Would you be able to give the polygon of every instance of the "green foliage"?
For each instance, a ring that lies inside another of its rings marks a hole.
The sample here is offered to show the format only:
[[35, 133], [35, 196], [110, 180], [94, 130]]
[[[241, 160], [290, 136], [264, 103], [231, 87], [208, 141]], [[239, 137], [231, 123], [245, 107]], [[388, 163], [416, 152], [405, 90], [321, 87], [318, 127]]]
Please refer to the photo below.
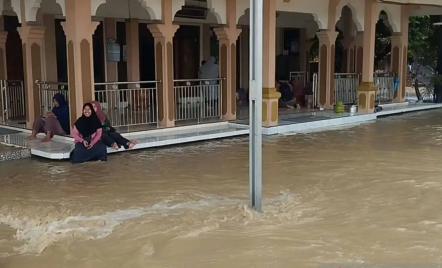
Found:
[[442, 86], [442, 74], [439, 74], [432, 76], [431, 81], [431, 83], [435, 86], [433, 87]]
[[435, 69], [437, 65], [437, 52], [438, 48], [437, 33], [437, 28], [433, 24], [436, 22], [437, 18], [433, 16], [422, 16], [420, 17], [411, 17], [409, 27], [409, 40], [408, 55], [410, 63], [417, 62], [423, 65], [429, 66]]

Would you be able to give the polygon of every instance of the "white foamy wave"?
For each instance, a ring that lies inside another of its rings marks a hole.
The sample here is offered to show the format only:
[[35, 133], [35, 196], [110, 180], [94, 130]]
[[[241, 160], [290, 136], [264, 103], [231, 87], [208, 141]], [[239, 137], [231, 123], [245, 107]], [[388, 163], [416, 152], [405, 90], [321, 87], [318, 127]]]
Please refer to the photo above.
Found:
[[191, 231], [185, 234], [180, 236], [180, 238], [188, 238], [197, 237], [202, 234], [204, 233], [218, 229], [220, 226], [218, 222], [213, 221], [211, 222], [205, 222], [203, 226], [197, 229]]
[[[166, 217], [176, 215], [184, 215], [190, 210], [195, 211], [209, 208], [210, 212], [200, 211], [207, 218], [201, 222], [184, 220], [175, 230], [178, 234], [177, 238], [188, 238], [197, 237], [204, 233], [219, 229], [221, 225], [230, 222], [244, 225], [265, 223], [271, 221], [273, 225], [283, 224], [288, 221], [302, 223], [307, 219], [300, 219], [303, 213], [311, 210], [312, 208], [302, 206], [298, 196], [285, 191], [279, 195], [265, 199], [264, 206], [264, 213], [258, 214], [247, 205], [244, 200], [210, 196], [198, 196], [198, 199], [185, 202], [180, 202], [172, 196], [160, 202], [148, 207], [114, 211], [98, 215], [79, 215], [63, 217], [64, 213], [60, 216], [37, 214], [32, 217], [20, 215], [27, 212], [15, 210], [2, 214], [0, 209], [0, 223], [17, 230], [13, 238], [24, 243], [22, 245], [13, 249], [19, 254], [29, 253], [34, 254], [40, 254], [48, 247], [64, 239], [87, 240], [101, 239], [110, 235], [120, 225], [127, 221], [149, 215], [149, 218], [158, 217]], [[146, 247], [147, 254], [154, 254], [154, 250]], [[222, 216], [218, 215], [220, 208]], [[159, 231], [164, 234], [164, 229]], [[212, 213], [217, 208], [217, 212]], [[318, 219], [308, 219], [310, 221]]]
[[[184, 209], [199, 209], [210, 206], [218, 205], [222, 206], [236, 204], [241, 201], [222, 198], [208, 197], [200, 200], [174, 204], [169, 204], [169, 202], [161, 202], [146, 208], [136, 208], [105, 213], [101, 215], [87, 216], [80, 215], [76, 216], [71, 216], [58, 220], [48, 220], [44, 218], [33, 219], [26, 217], [20, 217], [0, 214], [0, 224], [4, 224], [12, 228], [17, 230], [14, 238], [25, 243], [15, 250], [22, 254], [29, 253], [40, 254], [49, 246], [65, 238], [70, 237], [80, 239], [100, 239], [106, 237], [112, 233], [114, 228], [126, 221], [152, 214], [169, 214], [178, 213]], [[198, 235], [197, 232], [192, 235]]]

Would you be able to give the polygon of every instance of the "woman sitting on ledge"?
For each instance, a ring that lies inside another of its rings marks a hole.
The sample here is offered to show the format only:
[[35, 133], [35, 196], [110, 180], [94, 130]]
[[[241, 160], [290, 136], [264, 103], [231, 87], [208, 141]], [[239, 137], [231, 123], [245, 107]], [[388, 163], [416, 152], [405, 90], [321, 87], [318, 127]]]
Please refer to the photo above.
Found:
[[45, 133], [46, 137], [41, 142], [50, 142], [54, 135], [67, 135], [70, 133], [69, 118], [69, 107], [66, 101], [64, 96], [61, 94], [54, 94], [53, 101], [54, 107], [52, 111], [48, 111], [44, 116], [35, 120], [33, 127], [32, 134], [26, 139], [31, 140], [36, 139], [38, 133]]
[[92, 104], [95, 111], [102, 124], [103, 132], [102, 136], [102, 140], [106, 146], [114, 148], [115, 150], [119, 150], [122, 146], [126, 149], [132, 149], [138, 142], [134, 140], [131, 141], [125, 138], [120, 134], [112, 127], [110, 122], [107, 118], [105, 114], [102, 110], [100, 102], [94, 101], [93, 100]]
[[76, 121], [74, 126], [72, 135], [75, 141], [75, 148], [71, 153], [70, 158], [72, 163], [83, 163], [89, 161], [107, 161], [107, 155], [106, 146], [101, 142], [102, 132], [102, 125], [95, 112], [91, 103], [86, 103], [83, 107], [83, 115]]

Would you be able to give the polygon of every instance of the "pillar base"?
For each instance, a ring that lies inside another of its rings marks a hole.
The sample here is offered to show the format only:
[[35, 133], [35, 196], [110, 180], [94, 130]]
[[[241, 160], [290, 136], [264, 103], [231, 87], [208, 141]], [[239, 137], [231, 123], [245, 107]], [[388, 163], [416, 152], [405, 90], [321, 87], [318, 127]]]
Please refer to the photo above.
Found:
[[333, 110], [334, 108], [334, 104], [331, 104], [327, 103], [321, 106], [326, 110]]
[[406, 99], [399, 96], [395, 97], [397, 98], [394, 98], [393, 102], [396, 103], [403, 103], [407, 100]]
[[372, 82], [362, 82], [362, 83], [358, 88], [358, 113], [363, 114], [365, 114], [374, 113], [375, 103], [375, 99], [377, 88], [377, 86]]
[[159, 127], [162, 128], [168, 128], [175, 127], [175, 121], [173, 120], [162, 120], [164, 121], [160, 121], [158, 124]]
[[265, 127], [275, 126], [278, 125], [278, 117], [279, 113], [278, 106], [278, 102], [281, 95], [279, 92], [277, 92], [275, 88], [263, 88], [262, 111], [262, 125]]
[[222, 116], [222, 120], [225, 121], [235, 121], [236, 119], [236, 114], [226, 114]]

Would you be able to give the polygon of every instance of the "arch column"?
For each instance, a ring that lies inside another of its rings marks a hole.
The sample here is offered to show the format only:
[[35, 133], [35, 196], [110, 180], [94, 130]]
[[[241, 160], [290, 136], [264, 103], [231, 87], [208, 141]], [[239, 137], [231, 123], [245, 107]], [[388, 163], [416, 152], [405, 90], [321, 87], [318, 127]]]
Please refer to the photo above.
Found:
[[[8, 32], [1, 30], [0, 31], [0, 80], [6, 80], [7, 78], [7, 65], [6, 56], [7, 58], [6, 51], [6, 42], [7, 40]], [[2, 112], [0, 115], [1, 118], [2, 114]], [[0, 95], [0, 100], [1, 98], [1, 93]]]
[[339, 32], [331, 31], [321, 31], [317, 33], [319, 41], [319, 72], [318, 76], [319, 96], [319, 101], [320, 105], [327, 109], [332, 109], [334, 104], [334, 92], [335, 50], [335, 42]]
[[351, 73], [354, 66], [353, 67], [352, 62], [354, 62], [354, 49], [351, 45], [353, 42], [353, 38], [351, 37], [344, 37], [346, 38], [342, 41], [343, 49], [344, 47], [343, 64], [343, 72]]
[[173, 60], [173, 38], [175, 33], [179, 27], [178, 25], [166, 24], [152, 24], [147, 26], [151, 32], [155, 40], [155, 55], [156, 77], [157, 80], [162, 81], [158, 85], [158, 118], [160, 127], [173, 127], [175, 124], [175, 110], [174, 91]]
[[23, 57], [24, 65], [24, 83], [25, 89], [26, 111], [26, 122], [27, 128], [31, 128], [36, 117], [40, 116], [41, 111], [39, 105], [39, 89], [35, 82], [37, 80], [43, 80], [44, 76], [44, 64], [43, 60], [44, 56], [44, 46], [45, 27], [39, 26], [30, 26], [24, 22], [22, 27], [18, 28], [18, 31], [22, 40]]
[[109, 82], [114, 82], [118, 81], [118, 62], [112, 62], [108, 61], [107, 56], [107, 48], [108, 44], [107, 43], [109, 39], [112, 39], [117, 40], [116, 20], [112, 18], [105, 18], [104, 21], [104, 26], [105, 38], [104, 47], [106, 62], [106, 81]]
[[364, 32], [362, 31], [357, 33], [354, 37], [353, 42], [351, 46], [353, 49], [353, 62], [351, 62], [349, 66], [352, 67], [352, 72], [360, 74], [362, 74], [363, 68], [363, 53], [364, 49], [363, 44]]
[[392, 46], [391, 55], [391, 71], [396, 74], [396, 76], [400, 78], [400, 83], [397, 91], [394, 92], [394, 102], [403, 102], [404, 100], [401, 95], [402, 87], [402, 83], [407, 82], [402, 79], [406, 79], [406, 77], [403, 77], [403, 72], [401, 71], [404, 67], [403, 68], [404, 63], [403, 59], [404, 51], [404, 47], [402, 33], [394, 33], [391, 37], [391, 48]]
[[249, 64], [250, 34], [250, 27], [248, 26], [242, 26], [242, 31], [240, 36], [241, 40], [240, 45], [241, 43], [241, 87], [247, 91], [248, 93], [249, 89], [249, 81], [250, 79], [249, 74], [250, 76]]
[[392, 49], [391, 54], [391, 64], [392, 72], [396, 74], [400, 81], [399, 82], [398, 90], [394, 94], [394, 102], [398, 103], [405, 102], [405, 93], [407, 78], [408, 51], [409, 20], [409, 11], [408, 7], [401, 7], [401, 28], [402, 32], [393, 33], [391, 37], [391, 45]]
[[376, 24], [378, 19], [377, 6], [377, 2], [370, 0], [365, 0], [365, 21], [364, 25], [363, 48], [363, 57], [362, 78], [362, 82], [358, 89], [358, 109], [359, 113], [373, 113], [375, 104], [375, 96], [377, 88], [373, 81], [374, 81], [373, 74], [374, 76], [375, 38], [375, 32]]
[[[7, 78], [7, 73], [6, 48], [6, 44], [8, 32], [1, 30], [0, 31], [0, 80], [6, 80]], [[2, 108], [3, 96], [3, 94], [0, 88], [0, 109]], [[4, 111], [2, 109], [0, 112], [0, 122], [3, 122]]]
[[50, 81], [54, 81], [54, 82], [58, 81], [57, 61], [57, 57], [55, 29], [55, 16], [51, 15], [43, 14], [43, 23], [45, 27], [45, 39], [44, 43], [45, 59], [45, 65], [46, 75], [45, 80]]
[[81, 116], [83, 103], [94, 101], [94, 80], [93, 59], [92, 36], [99, 23], [91, 21], [91, 0], [66, 0], [66, 22], [62, 23], [63, 28], [66, 35], [67, 47], [68, 77], [69, 100], [70, 108], [70, 118], [71, 126], [75, 122], [77, 118]]
[[162, 24], [149, 24], [147, 27], [153, 35], [155, 44], [155, 56], [156, 78], [157, 80], [162, 81], [157, 85], [158, 107], [158, 121], [160, 127], [173, 127], [175, 124], [175, 110], [174, 87], [174, 77], [173, 46], [173, 38], [179, 27], [178, 25], [172, 25], [173, 21], [172, 0], [162, 0]]
[[221, 82], [222, 88], [221, 92], [222, 110], [222, 115], [224, 120], [232, 121], [236, 119], [236, 81], [237, 77], [236, 72], [236, 42], [241, 32], [241, 30], [234, 28], [215, 28], [214, 30], [218, 38], [219, 42], [219, 47], [220, 55], [219, 53], [220, 63], [220, 77], [226, 79]]
[[308, 38], [307, 33], [307, 29], [301, 29], [300, 34], [300, 71], [306, 71], [304, 72], [310, 73], [310, 51], [312, 46], [314, 42]]
[[278, 109], [278, 101], [282, 94], [276, 91], [275, 77], [276, 71], [276, 1], [272, 0], [263, 0], [263, 62], [262, 66], [263, 74], [262, 85], [263, 87], [262, 126], [276, 126], [278, 123], [279, 110]]
[[223, 119], [230, 121], [236, 119], [236, 89], [237, 75], [236, 70], [237, 66], [236, 64], [237, 60], [236, 53], [237, 52], [236, 45], [237, 40], [241, 32], [241, 29], [237, 29], [236, 18], [236, 0], [226, 0], [226, 5], [227, 23], [226, 27], [213, 29], [215, 32], [219, 41], [220, 61], [220, 77], [226, 79], [221, 82], [222, 88], [221, 92], [222, 112]]
[[127, 77], [130, 82], [140, 81], [140, 72], [139, 39], [139, 19], [130, 19], [126, 21], [126, 33], [127, 55]]

